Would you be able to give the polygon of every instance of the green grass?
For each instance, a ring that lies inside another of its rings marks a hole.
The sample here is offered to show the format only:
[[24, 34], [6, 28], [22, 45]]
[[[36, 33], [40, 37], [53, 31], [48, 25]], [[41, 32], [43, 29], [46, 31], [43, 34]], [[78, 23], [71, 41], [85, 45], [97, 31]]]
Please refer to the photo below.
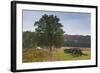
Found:
[[89, 51], [84, 53], [87, 55], [84, 55], [76, 57], [70, 54], [67, 54], [62, 51], [58, 52], [54, 55], [58, 55], [56, 56], [61, 60], [83, 60], [90, 59], [90, 52]]
[[72, 56], [74, 55], [64, 53], [64, 51], [62, 50], [55, 52], [52, 53], [52, 58], [53, 58], [51, 61], [51, 56], [49, 51], [47, 50], [41, 50], [31, 49], [33, 50], [29, 50], [23, 51], [22, 60], [23, 64], [24, 63], [28, 62], [26, 63], [31, 62], [40, 62], [53, 61], [61, 61], [74, 60], [86, 60], [91, 58], [91, 56], [90, 51], [83, 51], [84, 55], [75, 57], [76, 56]]

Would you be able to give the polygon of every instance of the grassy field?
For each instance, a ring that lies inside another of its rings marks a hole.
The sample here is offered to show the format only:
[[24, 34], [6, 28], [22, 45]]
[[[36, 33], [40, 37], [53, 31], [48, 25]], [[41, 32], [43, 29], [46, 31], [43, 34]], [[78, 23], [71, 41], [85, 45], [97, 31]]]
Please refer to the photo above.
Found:
[[40, 62], [53, 61], [61, 61], [74, 60], [86, 60], [91, 58], [91, 55], [90, 50], [86, 50], [85, 51], [84, 48], [82, 52], [86, 55], [78, 56], [76, 57], [70, 54], [68, 54], [64, 53], [64, 50], [62, 49], [55, 51], [52, 52], [52, 55], [48, 50], [44, 50], [32, 49], [28, 50], [30, 49], [24, 49], [22, 55], [22, 61], [23, 63], [34, 62]]
[[90, 52], [88, 51], [86, 52], [84, 51], [86, 55], [79, 56], [77, 57], [73, 56], [70, 54], [66, 54], [62, 51], [61, 51], [56, 54], [59, 59], [62, 60], [83, 60], [90, 59]]

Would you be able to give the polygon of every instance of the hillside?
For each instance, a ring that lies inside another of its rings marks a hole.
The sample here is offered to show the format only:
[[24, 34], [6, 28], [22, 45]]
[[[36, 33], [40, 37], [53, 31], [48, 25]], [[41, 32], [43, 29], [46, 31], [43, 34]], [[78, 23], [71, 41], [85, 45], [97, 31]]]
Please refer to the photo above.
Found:
[[84, 36], [82, 35], [69, 35], [65, 34], [64, 37], [64, 46], [78, 47], [89, 47], [90, 49], [91, 43], [91, 36], [89, 35]]

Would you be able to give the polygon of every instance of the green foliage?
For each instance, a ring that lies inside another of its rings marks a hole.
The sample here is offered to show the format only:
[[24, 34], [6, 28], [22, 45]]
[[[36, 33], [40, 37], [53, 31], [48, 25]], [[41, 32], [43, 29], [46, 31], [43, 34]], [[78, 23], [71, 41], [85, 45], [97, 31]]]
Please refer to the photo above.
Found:
[[[53, 37], [56, 39], [53, 39], [53, 42], [55, 46], [53, 47], [58, 48], [61, 46], [64, 46], [67, 47], [65, 46], [69, 47], [67, 46], [72, 47], [91, 47], [91, 37], [89, 36], [75, 35], [66, 35], [66, 33], [63, 37], [61, 33], [61, 35], [59, 34], [55, 34], [58, 35], [58, 36]], [[48, 47], [44, 45], [48, 45], [49, 41], [48, 40], [48, 35], [42, 33], [42, 36], [40, 33], [27, 31], [25, 32], [23, 32], [23, 48], [35, 48], [37, 46], [37, 42], [39, 47], [40, 46], [43, 48], [48, 48]], [[45, 42], [46, 41], [48, 42]], [[60, 42], [57, 42], [58, 41]]]
[[89, 47], [90, 49], [91, 45], [91, 36], [87, 36], [77, 35], [64, 35], [64, 46], [65, 46], [69, 47], [67, 46], [74, 47]]
[[64, 31], [62, 29], [63, 26], [60, 22], [59, 24], [60, 19], [56, 16], [52, 15], [45, 15], [47, 14], [43, 15], [40, 19], [40, 20], [35, 22], [34, 26], [37, 26], [36, 30], [35, 28], [37, 35], [37, 43], [39, 46], [48, 48], [52, 50], [52, 47], [61, 47], [63, 45], [64, 41], [64, 35], [63, 37]]
[[[58, 37], [57, 35], [55, 39], [54, 40], [54, 44], [56, 48], [57, 48], [61, 47], [64, 43], [64, 36], [60, 35]], [[58, 41], [58, 42], [57, 43], [57, 41]]]
[[28, 32], [23, 32], [23, 48], [29, 48], [36, 47], [36, 38], [35, 40], [36, 36], [36, 33], [35, 32], [31, 32], [27, 31]]

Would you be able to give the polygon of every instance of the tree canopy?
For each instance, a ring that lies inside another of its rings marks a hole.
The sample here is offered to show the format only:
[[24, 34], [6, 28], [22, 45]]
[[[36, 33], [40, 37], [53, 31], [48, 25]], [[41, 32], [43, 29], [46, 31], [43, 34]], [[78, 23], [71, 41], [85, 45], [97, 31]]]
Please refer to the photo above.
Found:
[[39, 20], [35, 22], [36, 23], [33, 25], [38, 27], [34, 30], [36, 30], [37, 38], [37, 42], [38, 46], [49, 48], [51, 51], [52, 49], [52, 47], [61, 47], [64, 43], [64, 32], [62, 28], [64, 26], [59, 22], [60, 20], [57, 16], [44, 14]]

